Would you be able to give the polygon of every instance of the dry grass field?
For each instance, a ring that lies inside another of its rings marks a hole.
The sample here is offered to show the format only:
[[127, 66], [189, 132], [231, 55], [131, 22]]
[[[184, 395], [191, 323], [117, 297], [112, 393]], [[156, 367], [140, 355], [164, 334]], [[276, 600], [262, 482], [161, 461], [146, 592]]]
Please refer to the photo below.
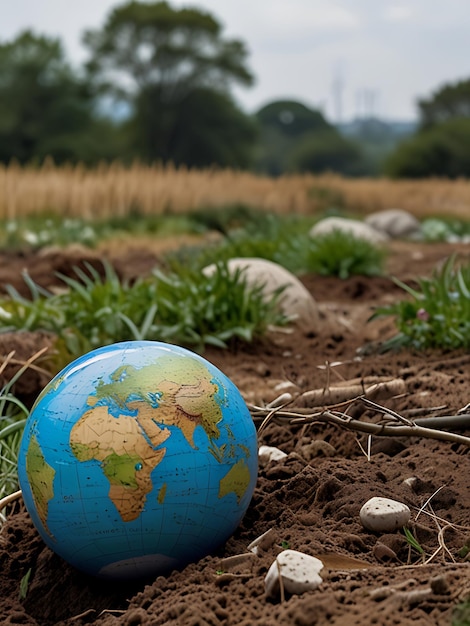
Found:
[[470, 215], [470, 182], [466, 180], [453, 181], [438, 179], [418, 181], [394, 181], [386, 179], [347, 179], [332, 175], [288, 175], [275, 179], [234, 170], [198, 170], [137, 164], [127, 167], [117, 162], [88, 169], [81, 165], [56, 166], [49, 161], [40, 167], [0, 166], [0, 219], [12, 219], [47, 212], [72, 217], [105, 219], [112, 216], [125, 216], [133, 210], [143, 214], [180, 213], [203, 207], [218, 207], [238, 203], [276, 212], [311, 215], [333, 207], [361, 215], [387, 208], [402, 208], [421, 218], [432, 215], [468, 219]]

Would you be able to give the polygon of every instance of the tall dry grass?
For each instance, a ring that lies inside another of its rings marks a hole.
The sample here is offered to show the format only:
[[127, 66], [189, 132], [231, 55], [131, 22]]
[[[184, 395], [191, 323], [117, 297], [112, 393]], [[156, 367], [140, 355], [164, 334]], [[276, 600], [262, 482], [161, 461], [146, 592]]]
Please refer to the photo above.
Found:
[[45, 162], [42, 167], [0, 166], [0, 218], [15, 218], [48, 212], [56, 213], [67, 217], [98, 218], [105, 219], [112, 216], [125, 216], [134, 209], [144, 214], [179, 213], [202, 207], [217, 207], [237, 202], [280, 213], [313, 214], [330, 207], [347, 209], [359, 215], [386, 208], [399, 207], [407, 210], [419, 217], [430, 215], [443, 215], [466, 219], [470, 219], [470, 182], [465, 180], [457, 181], [437, 180], [415, 181], [394, 181], [382, 179], [346, 179], [336, 176], [289, 175], [275, 179], [232, 170], [192, 170], [136, 164], [126, 167], [117, 162], [88, 169], [81, 165], [56, 167], [52, 162]]

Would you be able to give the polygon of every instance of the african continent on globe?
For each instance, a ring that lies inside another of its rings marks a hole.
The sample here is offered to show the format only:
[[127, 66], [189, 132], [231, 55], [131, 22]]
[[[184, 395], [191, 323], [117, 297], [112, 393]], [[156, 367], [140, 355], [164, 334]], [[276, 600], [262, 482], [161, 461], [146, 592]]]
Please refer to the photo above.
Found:
[[45, 542], [63, 558], [86, 572], [109, 577], [127, 577], [157, 573], [199, 558], [225, 541], [235, 529], [246, 511], [256, 482], [257, 468], [256, 432], [247, 408], [234, 384], [207, 360], [185, 349], [158, 342], [121, 342], [96, 350], [73, 362], [52, 380], [36, 401], [26, 425], [19, 456], [19, 475], [26, 506]]

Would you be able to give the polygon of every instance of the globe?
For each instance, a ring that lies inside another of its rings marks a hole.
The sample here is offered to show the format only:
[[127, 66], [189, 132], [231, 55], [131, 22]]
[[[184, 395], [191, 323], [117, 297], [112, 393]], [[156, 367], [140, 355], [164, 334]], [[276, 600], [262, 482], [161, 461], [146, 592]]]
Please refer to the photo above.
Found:
[[130, 341], [99, 348], [75, 360], [51, 380], [38, 397], [27, 420], [19, 451], [18, 472], [25, 505], [38, 531], [47, 545], [68, 563], [88, 574], [109, 579], [130, 579], [162, 574], [197, 560], [217, 549], [233, 534], [248, 509], [257, 478], [257, 437], [253, 421], [241, 394], [231, 380], [206, 359], [181, 347], [154, 341]]

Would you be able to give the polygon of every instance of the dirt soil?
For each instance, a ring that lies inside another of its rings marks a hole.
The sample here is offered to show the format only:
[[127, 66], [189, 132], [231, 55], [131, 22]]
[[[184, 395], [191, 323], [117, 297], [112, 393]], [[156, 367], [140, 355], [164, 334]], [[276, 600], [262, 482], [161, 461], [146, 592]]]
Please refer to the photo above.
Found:
[[[111, 584], [80, 574], [45, 547], [20, 502], [6, 511], [7, 519], [0, 536], [0, 618], [2, 624], [81, 626], [85, 624], [114, 625], [242, 626], [257, 625], [438, 625], [451, 624], [456, 606], [470, 596], [470, 565], [462, 548], [470, 546], [469, 447], [464, 443], [405, 436], [369, 438], [329, 424], [298, 425], [270, 423], [260, 437], [260, 443], [281, 448], [288, 456], [261, 466], [257, 485], [249, 510], [237, 531], [219, 551], [181, 570], [143, 583]], [[326, 390], [337, 383], [362, 385], [399, 379], [399, 396], [378, 396], [377, 402], [411, 419], [455, 414], [470, 402], [470, 354], [461, 352], [382, 353], [376, 348], [395, 333], [392, 319], [367, 322], [374, 308], [404, 295], [389, 278], [355, 277], [345, 281], [308, 275], [302, 279], [318, 303], [323, 321], [315, 335], [277, 333], [261, 344], [226, 351], [210, 349], [203, 354], [233, 380], [249, 404], [264, 405], [288, 390], [294, 397], [293, 407], [309, 406], [308, 390]], [[146, 274], [159, 260], [159, 244], [145, 247], [138, 244], [104, 248], [97, 252], [51, 250], [42, 254], [0, 255], [0, 288], [9, 283], [23, 291], [21, 272], [26, 267], [35, 280], [48, 288], [56, 284], [55, 271], [69, 272], [80, 259], [87, 258], [99, 266], [99, 257], [109, 258], [123, 277]], [[263, 578], [278, 552], [287, 547], [324, 559], [323, 583], [317, 590], [284, 597], [266, 598]], [[411, 282], [418, 276], [426, 276], [454, 250], [470, 256], [468, 245], [400, 243], [391, 244], [387, 273]], [[411, 549], [402, 532], [376, 533], [363, 528], [358, 514], [363, 504], [372, 496], [385, 496], [407, 504], [413, 512], [410, 525], [425, 555]], [[29, 357], [49, 339], [39, 334], [0, 335], [0, 355], [15, 349], [19, 358]], [[46, 382], [40, 373], [25, 374], [19, 393], [31, 400]], [[383, 411], [355, 403], [351, 408], [352, 416], [371, 423], [384, 419]], [[20, 600], [20, 580], [31, 567], [27, 596]], [[256, 554], [246, 552], [248, 544], [268, 530]], [[246, 555], [239, 560], [226, 560], [235, 555]]]

